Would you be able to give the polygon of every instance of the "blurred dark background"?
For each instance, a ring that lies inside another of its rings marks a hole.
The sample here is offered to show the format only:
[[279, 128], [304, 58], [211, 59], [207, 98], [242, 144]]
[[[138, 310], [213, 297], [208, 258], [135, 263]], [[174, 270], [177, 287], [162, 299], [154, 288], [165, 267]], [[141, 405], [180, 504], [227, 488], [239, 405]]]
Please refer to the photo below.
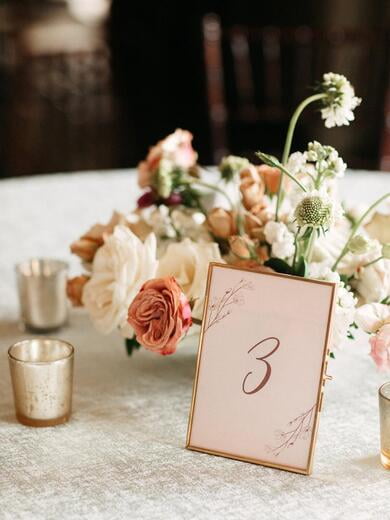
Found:
[[312, 92], [310, 88], [328, 71], [343, 73], [350, 79], [363, 102], [351, 128], [325, 129], [318, 114], [309, 109], [298, 128], [292, 150], [302, 149], [308, 140], [316, 139], [337, 147], [350, 167], [390, 170], [390, 2], [386, 0], [228, 1], [146, 2], [123, 0], [15, 0], [11, 2], [0, 0], [0, 177], [53, 172], [135, 166], [146, 154], [149, 146], [178, 127], [192, 130], [202, 165], [214, 163], [224, 154], [233, 153], [253, 158], [253, 152], [260, 148], [271, 153], [280, 154], [289, 118], [297, 103]]

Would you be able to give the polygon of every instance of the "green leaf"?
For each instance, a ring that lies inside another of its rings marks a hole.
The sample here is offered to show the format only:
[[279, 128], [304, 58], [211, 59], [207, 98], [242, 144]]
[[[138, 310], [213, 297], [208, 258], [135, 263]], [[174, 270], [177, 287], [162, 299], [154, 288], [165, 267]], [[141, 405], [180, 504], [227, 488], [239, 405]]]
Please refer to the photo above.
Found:
[[295, 274], [293, 269], [288, 263], [281, 259], [277, 258], [271, 258], [265, 262], [264, 265], [271, 268], [275, 271], [279, 273], [289, 274], [291, 275]]
[[126, 338], [125, 340], [125, 344], [128, 356], [131, 356], [135, 348], [137, 351], [141, 346], [135, 338], [135, 337], [131, 338]]
[[187, 186], [179, 192], [182, 197], [182, 204], [187, 207], [191, 208], [195, 208], [197, 209], [201, 208], [201, 196], [200, 192], [190, 186]]
[[345, 285], [349, 285], [350, 282], [353, 278], [353, 276], [349, 276], [344, 274], [341, 274], [340, 277], [341, 283], [342, 281]]
[[301, 256], [295, 266], [294, 273], [297, 276], [304, 277], [306, 276], [307, 268], [307, 264], [305, 259], [304, 256]]
[[335, 359], [335, 356], [333, 352], [330, 352], [329, 357], [333, 359]]

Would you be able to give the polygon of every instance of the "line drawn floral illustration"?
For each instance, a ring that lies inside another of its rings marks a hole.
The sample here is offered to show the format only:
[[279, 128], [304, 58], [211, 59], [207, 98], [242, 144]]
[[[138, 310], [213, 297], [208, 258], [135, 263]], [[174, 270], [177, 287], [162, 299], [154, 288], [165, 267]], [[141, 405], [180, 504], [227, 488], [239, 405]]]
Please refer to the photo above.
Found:
[[309, 438], [313, 428], [316, 404], [314, 404], [310, 409], [300, 414], [289, 422], [287, 431], [276, 431], [275, 435], [278, 445], [273, 447], [268, 446], [267, 451], [277, 456], [286, 449], [287, 449], [295, 445], [298, 440], [305, 440]]
[[241, 279], [236, 285], [227, 289], [221, 297], [215, 297], [212, 299], [208, 308], [206, 325], [205, 328], [205, 332], [209, 329], [223, 320], [232, 313], [234, 307], [244, 305], [245, 301], [242, 291], [252, 290], [254, 289], [253, 284], [245, 279]]

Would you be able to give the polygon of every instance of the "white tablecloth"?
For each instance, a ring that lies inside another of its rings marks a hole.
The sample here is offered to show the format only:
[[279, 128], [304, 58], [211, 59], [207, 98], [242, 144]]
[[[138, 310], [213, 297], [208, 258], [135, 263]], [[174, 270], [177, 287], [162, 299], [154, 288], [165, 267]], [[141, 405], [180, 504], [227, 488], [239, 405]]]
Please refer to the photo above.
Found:
[[[69, 256], [69, 243], [96, 221], [109, 219], [112, 209], [127, 210], [132, 208], [138, 192], [134, 172], [117, 171], [46, 176], [0, 181], [0, 519], [7, 519], [204, 519], [349, 519], [358, 520], [390, 518], [389, 507], [390, 473], [381, 467], [378, 456], [379, 442], [377, 388], [387, 377], [377, 373], [368, 355], [367, 337], [350, 343], [329, 366], [335, 381], [327, 384], [313, 475], [308, 477], [188, 451], [184, 446], [195, 364], [196, 345], [190, 339], [177, 355], [161, 358], [145, 351], [138, 352], [131, 358], [126, 357], [121, 339], [116, 335], [105, 337], [97, 334], [83, 312], [72, 311], [70, 324], [57, 334], [77, 346], [73, 417], [68, 424], [54, 428], [34, 429], [17, 424], [14, 415], [6, 352], [9, 345], [26, 336], [18, 330], [13, 264], [32, 256], [54, 256], [69, 260], [72, 274], [79, 271], [78, 260]], [[368, 201], [389, 188], [390, 176], [382, 173], [350, 172], [341, 185], [350, 200]]]

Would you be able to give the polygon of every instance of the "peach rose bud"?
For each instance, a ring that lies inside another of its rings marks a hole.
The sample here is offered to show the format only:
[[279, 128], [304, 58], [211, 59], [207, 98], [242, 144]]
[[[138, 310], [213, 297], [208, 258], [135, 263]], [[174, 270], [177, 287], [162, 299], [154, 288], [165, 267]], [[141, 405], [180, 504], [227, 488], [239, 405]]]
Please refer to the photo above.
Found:
[[266, 187], [268, 193], [272, 194], [276, 194], [278, 192], [281, 172], [278, 168], [267, 166], [269, 165], [259, 165], [259, 171], [262, 177]]
[[251, 210], [252, 207], [257, 205], [261, 203], [264, 195], [264, 185], [262, 181], [257, 182], [253, 180], [248, 179], [241, 182], [240, 189], [242, 197], [242, 201], [244, 206], [247, 210]]
[[231, 265], [233, 265], [244, 269], [248, 269], [256, 272], [265, 273], [270, 273], [274, 272], [274, 270], [266, 266], [259, 264], [256, 260], [252, 259], [250, 259], [244, 260], [240, 259], [236, 261]]
[[72, 243], [70, 247], [71, 252], [76, 255], [80, 257], [83, 261], [88, 262], [92, 262], [96, 252], [103, 243], [103, 241], [98, 240], [86, 237], [81, 237], [81, 238]]
[[73, 306], [78, 307], [82, 306], [82, 300], [83, 288], [90, 278], [89, 276], [81, 275], [82, 276], [75, 277], [71, 279], [68, 279], [66, 289], [67, 295]]
[[174, 353], [180, 340], [192, 324], [191, 309], [189, 301], [174, 277], [167, 277], [148, 280], [143, 286], [131, 304], [128, 311], [128, 322], [134, 329], [137, 341], [147, 349], [160, 354], [165, 355]]
[[216, 237], [221, 238], [227, 238], [232, 235], [236, 234], [236, 229], [235, 216], [233, 212], [220, 208], [215, 208], [210, 211], [208, 215], [207, 220], [210, 230]]
[[247, 167], [243, 168], [240, 172], [240, 177], [241, 181], [245, 181], [250, 180], [256, 182], [261, 182], [261, 177], [258, 171], [258, 168], [252, 164], [249, 164]]
[[229, 238], [229, 244], [232, 252], [238, 257], [242, 259], [248, 259], [252, 256], [251, 253], [251, 249], [253, 250], [254, 247], [252, 242], [247, 237], [241, 236], [233, 236]]

